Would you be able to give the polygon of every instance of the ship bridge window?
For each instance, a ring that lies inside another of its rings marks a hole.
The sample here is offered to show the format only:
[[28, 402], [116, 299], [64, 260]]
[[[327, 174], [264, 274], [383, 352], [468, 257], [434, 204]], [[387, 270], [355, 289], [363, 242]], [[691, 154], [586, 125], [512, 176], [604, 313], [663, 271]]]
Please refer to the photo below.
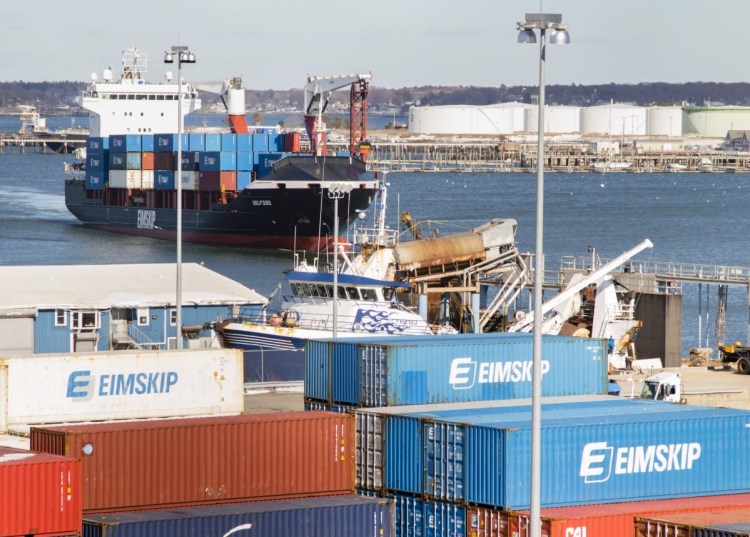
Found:
[[128, 100], [135, 100], [135, 95], [131, 94], [130, 93], [127, 97]]
[[165, 100], [165, 96], [163, 95], [158, 95], [156, 96], [157, 100]]
[[353, 300], [359, 299], [359, 293], [357, 288], [353, 287], [347, 287], [346, 290], [348, 295], [350, 299], [355, 299]]
[[290, 287], [293, 295], [296, 296], [300, 295], [299, 294], [299, 284], [292, 282], [294, 283], [290, 283]]
[[303, 283], [301, 284], [302, 292], [302, 296], [310, 296], [309, 284]]
[[136, 95], [136, 100], [146, 100], [148, 96], [140, 94], [138, 95]]
[[332, 286], [327, 286], [323, 284], [318, 284], [318, 292], [321, 297], [332, 297]]
[[126, 99], [126, 95], [122, 94], [118, 94], [117, 97], [118, 100], [124, 100]]
[[148, 100], [155, 100], [156, 98], [156, 96], [152, 94], [150, 95], [148, 95]]
[[383, 290], [383, 296], [385, 300], [389, 301], [393, 299], [395, 292], [395, 288], [389, 287], [384, 287]]
[[375, 291], [376, 290], [367, 288], [364, 288], [360, 290], [362, 295], [363, 300], [376, 300], [377, 296]]
[[318, 290], [318, 286], [314, 284], [310, 284], [309, 288], [310, 290], [311, 296], [316, 297], [320, 296], [319, 295]]

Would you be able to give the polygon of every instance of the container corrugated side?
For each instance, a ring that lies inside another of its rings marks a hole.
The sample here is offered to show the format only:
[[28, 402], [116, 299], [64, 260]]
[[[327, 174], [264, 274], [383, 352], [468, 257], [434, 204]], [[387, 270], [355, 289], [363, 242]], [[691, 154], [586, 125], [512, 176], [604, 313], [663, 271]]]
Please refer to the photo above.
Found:
[[393, 497], [395, 504], [395, 536], [400, 537], [422, 536], [429, 537], [463, 537], [467, 536], [466, 519], [466, 508], [458, 504], [446, 502], [437, 502], [404, 495], [397, 495]]
[[635, 537], [664, 537], [668, 535], [672, 537], [747, 537], [750, 533], [750, 509], [726, 509], [718, 511], [711, 511], [674, 514], [650, 517], [636, 517], [635, 522]]
[[[310, 343], [305, 350], [317, 364], [324, 356], [323, 347], [332, 347], [335, 351], [327, 355], [337, 357], [326, 377], [315, 376], [315, 391], [305, 395], [323, 400], [371, 407], [397, 405], [526, 398], [531, 396], [533, 341], [529, 334], [484, 334], [474, 335], [381, 337], [342, 341], [319, 341]], [[599, 339], [589, 339], [558, 336], [544, 336], [542, 358], [543, 396], [558, 396], [592, 394], [606, 394], [608, 365], [606, 341]], [[319, 374], [324, 370], [313, 370], [310, 376]], [[326, 381], [331, 384], [324, 390]]]
[[[541, 501], [543, 506], [573, 505], [745, 492], [750, 490], [750, 469], [733, 465], [734, 453], [750, 447], [748, 432], [750, 413], [741, 410], [678, 406], [650, 401], [605, 398], [588, 403], [544, 405], [542, 411], [542, 474], [556, 477], [542, 482]], [[530, 472], [530, 406], [512, 406], [447, 410], [452, 405], [436, 405], [433, 411], [425, 411], [427, 405], [410, 414], [408, 406], [372, 410], [385, 415], [385, 489], [397, 492], [434, 494], [440, 499], [456, 498], [471, 503], [511, 509], [527, 509], [529, 500], [528, 476]], [[430, 467], [423, 454], [430, 451], [430, 436], [421, 428], [432, 422], [457, 423], [464, 427], [465, 443], [433, 448], [448, 454]], [[427, 489], [429, 473], [442, 487]], [[454, 466], [460, 463], [464, 467], [460, 471]]]
[[34, 449], [58, 451], [62, 444], [65, 455], [80, 457], [83, 464], [84, 512], [89, 513], [227, 502], [350, 493], [354, 491], [354, 420], [352, 415], [324, 412], [293, 412], [201, 418], [143, 421], [37, 428], [31, 428], [31, 444]]
[[[682, 514], [722, 510], [750, 509], [750, 494], [740, 494], [688, 497], [673, 499], [628, 502], [542, 509], [541, 513], [543, 520], [549, 520], [552, 537], [563, 537], [586, 534], [592, 536], [605, 535], [609, 537], [632, 537], [634, 533], [634, 517], [652, 517], [675, 516]], [[514, 515], [527, 516], [529, 511], [522, 511]]]
[[0, 536], [15, 536], [38, 535], [52, 536], [78, 534], [81, 527], [82, 494], [81, 479], [81, 463], [75, 459], [0, 446]]
[[163, 511], [153, 511], [91, 516], [85, 516], [83, 523], [83, 537], [156, 537], [221, 536], [237, 530], [239, 535], [263, 537], [295, 536], [304, 537], [394, 537], [394, 516], [392, 500], [351, 495], [265, 502], [259, 502]]

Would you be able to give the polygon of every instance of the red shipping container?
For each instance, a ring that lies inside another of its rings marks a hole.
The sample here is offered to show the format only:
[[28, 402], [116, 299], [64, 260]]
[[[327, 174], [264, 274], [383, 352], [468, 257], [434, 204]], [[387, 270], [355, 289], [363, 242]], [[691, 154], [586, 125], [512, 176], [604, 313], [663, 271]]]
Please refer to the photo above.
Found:
[[300, 133], [294, 132], [284, 133], [284, 151], [294, 153], [300, 153]]
[[141, 170], [154, 170], [154, 152], [143, 152], [141, 158]]
[[201, 171], [199, 174], [199, 189], [202, 191], [235, 191], [237, 186], [237, 174], [233, 171]]
[[670, 514], [653, 519], [647, 518], [637, 518], [635, 522], [635, 537], [690, 537], [697, 534], [694, 530], [699, 529], [705, 530], [700, 535], [713, 535], [720, 537], [724, 530], [727, 535], [744, 535], [748, 532], [741, 532], [735, 528], [722, 530], [714, 529], [718, 526], [741, 524], [744, 526], [750, 524], [750, 509], [742, 509], [738, 510], [728, 510], [692, 513]]
[[175, 153], [171, 152], [154, 152], [154, 170], [164, 170], [168, 171], [171, 170], [175, 170]]
[[[681, 498], [665, 500], [589, 505], [571, 507], [545, 508], [541, 510], [543, 537], [633, 537], [635, 529], [635, 517], [657, 518], [661, 515], [680, 513], [694, 513], [724, 510], [735, 510], [750, 509], [750, 493], [740, 494]], [[515, 535], [525, 535], [528, 527], [528, 511], [517, 513], [482, 507], [468, 507], [467, 512], [467, 537], [507, 537]]]
[[31, 444], [34, 449], [81, 458], [83, 465], [83, 510], [85, 514], [143, 509], [352, 493], [354, 489], [354, 435], [353, 416], [330, 412], [291, 412], [281, 413], [140, 421], [31, 428]]
[[55, 536], [77, 534], [81, 531], [82, 504], [81, 473], [81, 466], [79, 461], [69, 458], [0, 446], [0, 537], [16, 537], [32, 535], [43, 536]]

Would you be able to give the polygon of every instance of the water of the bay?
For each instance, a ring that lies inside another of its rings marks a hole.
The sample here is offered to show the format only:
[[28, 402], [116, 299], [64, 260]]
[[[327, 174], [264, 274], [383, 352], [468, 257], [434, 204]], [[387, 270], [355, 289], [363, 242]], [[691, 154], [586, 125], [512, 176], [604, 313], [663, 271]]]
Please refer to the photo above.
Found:
[[[747, 208], [750, 204], [750, 174], [628, 174], [546, 173], [544, 242], [548, 269], [559, 266], [560, 255], [587, 255], [587, 246], [594, 246], [599, 257], [611, 258], [649, 237], [655, 247], [637, 256], [641, 259], [750, 267]], [[63, 189], [63, 163], [73, 157], [7, 149], [0, 156], [0, 265], [110, 264], [115, 263], [174, 263], [176, 246], [172, 242], [112, 234], [84, 228], [65, 208]], [[441, 235], [463, 230], [494, 218], [513, 218], [519, 223], [516, 239], [521, 251], [534, 251], [536, 174], [522, 173], [389, 173], [389, 221], [397, 225], [397, 212], [407, 208], [414, 218], [438, 221]], [[266, 250], [258, 251], [184, 244], [183, 262], [198, 262], [266, 295], [273, 291], [284, 270], [291, 268], [292, 252]], [[747, 341], [747, 291], [735, 286], [730, 288], [726, 341]], [[683, 291], [683, 353], [698, 343], [698, 306], [697, 285], [685, 285]], [[714, 327], [717, 286], [712, 286], [708, 298], [711, 309], [708, 326], [704, 316], [702, 344], [715, 345]], [[703, 308], [706, 304], [706, 286], [703, 286]]]

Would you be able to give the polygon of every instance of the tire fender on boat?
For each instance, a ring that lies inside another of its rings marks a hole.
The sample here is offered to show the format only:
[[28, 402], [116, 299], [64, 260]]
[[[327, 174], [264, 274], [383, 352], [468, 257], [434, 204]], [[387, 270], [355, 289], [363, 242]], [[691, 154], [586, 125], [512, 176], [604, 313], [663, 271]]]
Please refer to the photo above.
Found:
[[291, 327], [296, 326], [299, 321], [300, 317], [300, 313], [293, 309], [283, 310], [281, 317], [282, 317], [282, 323], [286, 326]]

